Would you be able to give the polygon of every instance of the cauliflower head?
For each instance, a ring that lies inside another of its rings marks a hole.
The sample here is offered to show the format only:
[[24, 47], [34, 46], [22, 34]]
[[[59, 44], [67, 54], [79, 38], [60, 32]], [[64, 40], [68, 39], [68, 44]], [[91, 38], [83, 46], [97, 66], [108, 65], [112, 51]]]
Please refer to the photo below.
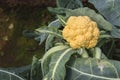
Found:
[[77, 16], [79, 17], [75, 16], [70, 16], [68, 20], [65, 27], [62, 32], [63, 38], [69, 43], [71, 47], [75, 49], [80, 48], [91, 48], [95, 46], [96, 46], [99, 36], [100, 32], [97, 26], [97, 23], [93, 21], [87, 16]]

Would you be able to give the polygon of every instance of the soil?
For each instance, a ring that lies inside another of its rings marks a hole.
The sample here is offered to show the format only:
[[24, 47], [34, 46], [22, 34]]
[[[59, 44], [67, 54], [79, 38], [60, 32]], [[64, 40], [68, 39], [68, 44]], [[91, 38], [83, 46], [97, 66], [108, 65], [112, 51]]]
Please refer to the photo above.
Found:
[[17, 67], [24, 66], [32, 63], [32, 57], [35, 55], [40, 58], [44, 53], [44, 44], [40, 45], [42, 46], [37, 45], [40, 43], [31, 38], [27, 38], [23, 35], [23, 31], [26, 30], [35, 31], [33, 30], [39, 27], [44, 25], [48, 25], [49, 21], [51, 21], [53, 20], [52, 15], [48, 12], [47, 7], [41, 8], [43, 7], [36, 7], [24, 6], [20, 6], [16, 8], [11, 8], [11, 10], [6, 10], [10, 8], [8, 8], [4, 9], [0, 8], [1, 12], [0, 13], [0, 17], [2, 20], [0, 22], [0, 67]]

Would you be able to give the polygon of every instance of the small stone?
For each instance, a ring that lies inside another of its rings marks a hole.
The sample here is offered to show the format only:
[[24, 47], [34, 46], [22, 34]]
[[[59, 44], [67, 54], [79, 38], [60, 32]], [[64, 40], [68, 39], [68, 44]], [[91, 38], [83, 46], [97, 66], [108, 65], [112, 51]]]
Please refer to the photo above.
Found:
[[4, 36], [3, 39], [4, 41], [8, 41], [8, 36]]
[[13, 23], [11, 23], [8, 28], [9, 29], [13, 29], [14, 27]]

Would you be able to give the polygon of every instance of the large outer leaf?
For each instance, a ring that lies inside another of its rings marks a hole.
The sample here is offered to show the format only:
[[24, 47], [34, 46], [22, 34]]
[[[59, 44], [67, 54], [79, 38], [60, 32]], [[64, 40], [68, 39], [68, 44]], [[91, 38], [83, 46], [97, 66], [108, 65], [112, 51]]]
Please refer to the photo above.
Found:
[[30, 76], [30, 80], [42, 80], [43, 76], [42, 75], [41, 66], [41, 62], [38, 58], [34, 57], [33, 56], [33, 61], [32, 62]]
[[56, 46], [48, 50], [44, 56], [43, 57], [41, 61], [41, 66], [43, 75], [46, 75], [48, 73], [49, 69], [49, 65], [51, 57], [51, 56], [57, 52], [68, 48], [68, 46], [60, 45], [62, 46]]
[[120, 38], [120, 29], [118, 29], [115, 27], [114, 26], [111, 32], [111, 35], [115, 38]]
[[69, 62], [67, 65], [67, 73], [66, 80], [120, 80], [120, 62], [118, 61], [107, 60], [103, 60], [99, 61], [100, 60], [90, 58], [88, 59], [76, 58], [78, 59], [73, 59], [70, 61]]
[[113, 24], [119, 26], [120, 26], [120, 5], [119, 7], [120, 3], [120, 0], [89, 0], [90, 3], [94, 4], [94, 5], [99, 12], [109, 21]]
[[[0, 68], [0, 80], [20, 80], [20, 78], [19, 77], [25, 78], [23, 80], [26, 80], [27, 79], [27, 80], [29, 79], [28, 73], [29, 74], [29, 72], [31, 68], [31, 65], [23, 66], [22, 67], [17, 67], [16, 69], [15, 67], [13, 68], [12, 66], [11, 68]], [[19, 76], [17, 79], [17, 74]], [[11, 77], [11, 79], [10, 78]], [[22, 79], [21, 79], [22, 80]]]
[[66, 14], [69, 16], [88, 16], [93, 20], [96, 22], [97, 22], [98, 26], [103, 29], [110, 31], [112, 30], [112, 25], [107, 21], [100, 15], [95, 12], [95, 11], [90, 9], [86, 7], [87, 8], [80, 8], [72, 10], [70, 10], [70, 9], [66, 11]]
[[73, 9], [78, 8], [83, 6], [81, 0], [57, 0], [57, 6], [60, 7]]
[[25, 80], [27, 79], [23, 79], [23, 78], [19, 76], [14, 73], [4, 70], [0, 69], [0, 80]]
[[43, 80], [64, 80], [66, 74], [64, 73], [66, 73], [65, 64], [69, 59], [70, 57], [74, 52], [75, 51], [71, 48], [67, 48], [69, 49], [66, 49], [61, 52], [60, 51], [56, 53], [53, 55], [52, 55], [50, 64], [49, 65], [49, 71], [46, 76], [45, 76]]

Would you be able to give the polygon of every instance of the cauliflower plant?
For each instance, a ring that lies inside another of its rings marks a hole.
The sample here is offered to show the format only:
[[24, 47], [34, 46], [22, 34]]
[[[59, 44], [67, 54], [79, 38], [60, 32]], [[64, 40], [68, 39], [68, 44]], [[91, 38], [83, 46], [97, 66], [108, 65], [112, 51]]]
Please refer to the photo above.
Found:
[[68, 20], [66, 24], [65, 28], [64, 28], [62, 33], [65, 40], [69, 43], [71, 47], [75, 49], [80, 48], [91, 48], [95, 46], [96, 46], [99, 36], [100, 33], [98, 27], [97, 28], [97, 23], [93, 21], [87, 16], [81, 16], [75, 17], [77, 16], [71, 16]]

